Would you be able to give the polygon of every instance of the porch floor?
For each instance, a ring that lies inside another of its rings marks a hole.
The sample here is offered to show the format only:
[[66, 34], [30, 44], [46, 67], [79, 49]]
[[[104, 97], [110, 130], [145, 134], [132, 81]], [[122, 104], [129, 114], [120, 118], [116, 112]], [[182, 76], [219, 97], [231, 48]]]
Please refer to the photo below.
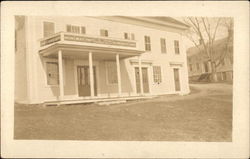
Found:
[[[115, 103], [124, 102], [132, 100], [136, 100], [149, 99], [157, 97], [154, 95], [137, 95], [139, 96], [135, 96], [117, 97], [95, 97], [88, 99], [68, 99], [62, 100], [48, 101], [44, 102], [44, 106], [48, 106], [57, 105], [57, 106], [62, 105], [79, 104], [90, 103], [96, 103], [101, 105], [105, 105], [100, 103], [102, 103], [107, 102], [105, 103], [110, 103], [114, 102]], [[108, 105], [110, 104], [105, 104]]]

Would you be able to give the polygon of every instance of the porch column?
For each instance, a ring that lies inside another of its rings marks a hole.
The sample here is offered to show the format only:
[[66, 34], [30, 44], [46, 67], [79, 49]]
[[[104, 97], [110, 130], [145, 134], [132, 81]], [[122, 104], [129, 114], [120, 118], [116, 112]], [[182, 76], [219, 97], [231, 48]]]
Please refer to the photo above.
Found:
[[141, 60], [141, 56], [138, 56], [138, 60], [139, 70], [140, 84], [140, 88], [142, 96], [144, 94], [143, 85], [142, 73]]
[[89, 58], [89, 66], [90, 80], [90, 87], [91, 97], [94, 97], [94, 83], [93, 68], [92, 53], [93, 52], [89, 52], [89, 56], [88, 54]]
[[62, 56], [62, 52], [60, 49], [58, 52], [58, 57], [59, 71], [59, 88], [60, 92], [59, 99], [62, 100], [64, 96], [64, 86], [63, 71], [63, 67]]
[[116, 59], [117, 73], [118, 87], [118, 96], [121, 96], [121, 78], [120, 69], [120, 65], [119, 54], [116, 54]]

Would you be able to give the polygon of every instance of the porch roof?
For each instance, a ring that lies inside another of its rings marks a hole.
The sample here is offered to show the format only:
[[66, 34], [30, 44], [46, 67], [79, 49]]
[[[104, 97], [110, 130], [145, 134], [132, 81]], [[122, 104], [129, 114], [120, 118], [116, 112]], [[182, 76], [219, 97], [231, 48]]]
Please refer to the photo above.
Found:
[[103, 58], [108, 57], [112, 55], [119, 54], [121, 58], [126, 58], [140, 55], [140, 54], [144, 53], [144, 51], [136, 50], [132, 50], [113, 48], [104, 47], [90, 46], [81, 45], [67, 44], [62, 44], [56, 43], [50, 46], [45, 49], [39, 51], [39, 52], [42, 56], [55, 57], [56, 57], [59, 50], [60, 50], [63, 52], [63, 56], [65, 57], [74, 58], [83, 58], [87, 57], [89, 52], [91, 52], [101, 58]]
[[44, 38], [40, 40], [40, 46], [39, 53], [43, 56], [57, 56], [58, 51], [61, 50], [65, 58], [65, 56], [67, 56], [73, 58], [78, 58], [85, 57], [87, 53], [91, 52], [103, 58], [110, 55], [119, 54], [121, 58], [125, 58], [130, 57], [137, 56], [145, 52], [144, 50], [139, 50], [137, 46], [137, 42], [132, 40], [133, 41], [129, 40], [119, 39], [108, 37], [104, 37], [89, 35], [83, 35], [61, 32], [60, 32], [48, 37]]

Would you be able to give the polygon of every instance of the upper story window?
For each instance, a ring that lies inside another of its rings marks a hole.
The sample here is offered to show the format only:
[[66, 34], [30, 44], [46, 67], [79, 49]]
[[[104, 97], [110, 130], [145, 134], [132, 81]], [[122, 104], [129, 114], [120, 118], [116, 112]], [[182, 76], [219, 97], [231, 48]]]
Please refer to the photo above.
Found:
[[59, 83], [59, 76], [58, 63], [56, 62], [46, 62], [46, 66], [47, 78], [47, 85], [58, 85]]
[[81, 34], [86, 34], [86, 28], [82, 26], [81, 29]]
[[100, 31], [100, 35], [106, 37], [108, 37], [108, 30], [102, 29]]
[[128, 34], [129, 33], [124, 33], [124, 39], [129, 39]]
[[107, 73], [106, 71], [107, 80], [108, 84], [117, 84], [118, 82], [117, 76], [116, 63], [112, 61], [107, 61], [106, 64], [106, 69]]
[[131, 33], [131, 40], [135, 40], [135, 36], [134, 33]]
[[43, 22], [43, 33], [44, 37], [47, 37], [54, 34], [55, 32], [55, 27], [53, 22]]
[[79, 33], [84, 34], [86, 33], [86, 28], [82, 26], [80, 27], [81, 26], [67, 25], [66, 27], [66, 31], [72, 33], [81, 34]]
[[166, 40], [163, 38], [160, 39], [161, 45], [161, 51], [162, 53], [166, 53]]
[[177, 40], [174, 41], [175, 54], [180, 54], [179, 43], [179, 41]]
[[161, 73], [161, 67], [159, 66], [153, 66], [153, 73], [154, 83], [158, 83], [158, 84], [162, 82]]
[[147, 51], [151, 51], [151, 47], [150, 36], [144, 36], [145, 46], [145, 50]]
[[135, 36], [132, 32], [131, 34], [125, 32], [124, 35], [124, 39], [131, 40], [135, 40]]

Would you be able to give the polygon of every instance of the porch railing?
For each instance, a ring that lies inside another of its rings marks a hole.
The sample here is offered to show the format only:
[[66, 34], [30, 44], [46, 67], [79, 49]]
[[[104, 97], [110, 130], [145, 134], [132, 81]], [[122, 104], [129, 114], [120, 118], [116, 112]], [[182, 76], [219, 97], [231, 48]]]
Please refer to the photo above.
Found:
[[65, 41], [89, 43], [100, 44], [117, 46], [128, 47], [132, 48], [136, 48], [136, 41], [134, 40], [128, 40], [115, 38], [107, 37], [103, 37], [90, 35], [82, 34], [77, 34], [64, 32], [60, 32], [51, 36], [44, 38], [40, 40], [40, 46], [42, 47], [61, 41]]

